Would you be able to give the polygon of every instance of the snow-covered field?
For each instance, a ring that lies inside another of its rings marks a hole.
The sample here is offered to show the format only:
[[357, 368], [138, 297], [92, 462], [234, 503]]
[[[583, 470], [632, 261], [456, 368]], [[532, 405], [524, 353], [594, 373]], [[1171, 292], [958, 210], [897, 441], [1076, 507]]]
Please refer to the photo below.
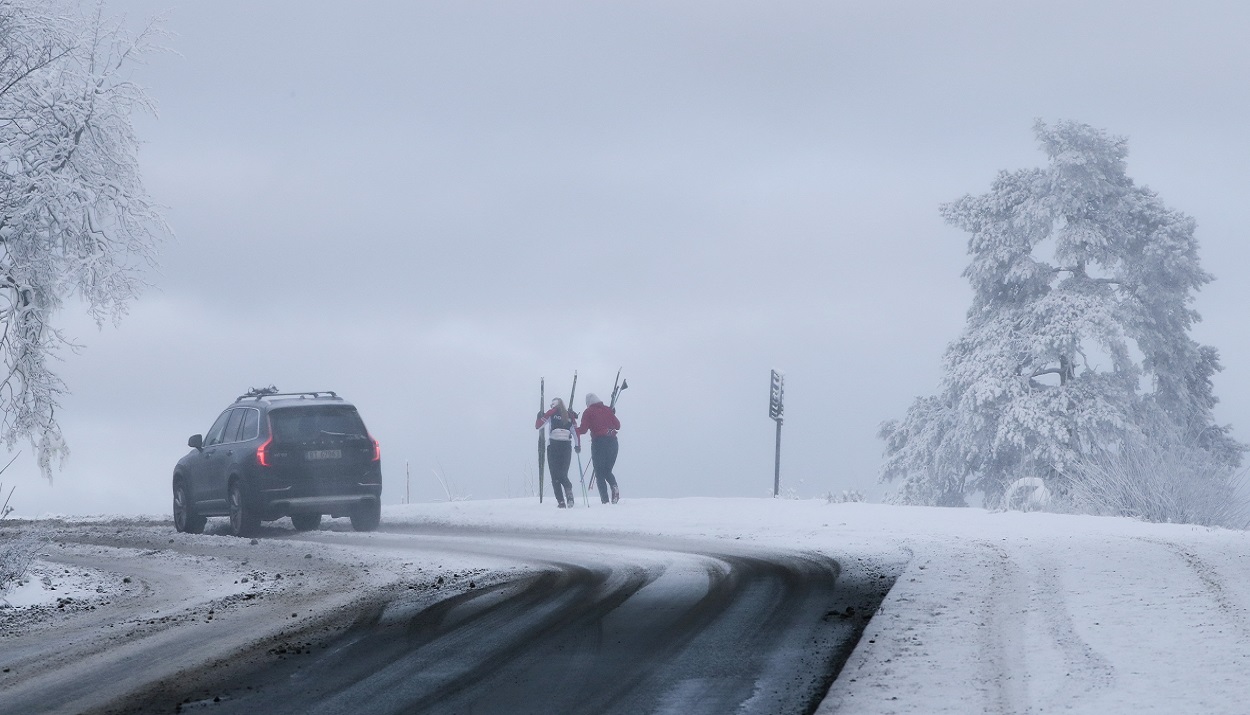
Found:
[[[819, 712], [890, 713], [1011, 713], [1034, 712], [1131, 713], [1246, 713], [1250, 705], [1250, 540], [1245, 532], [1078, 516], [789, 500], [699, 499], [628, 499], [616, 506], [559, 510], [532, 500], [477, 501], [395, 506], [385, 509], [383, 527], [436, 524], [481, 527], [496, 531], [638, 534], [734, 540], [860, 559], [900, 575]], [[10, 593], [4, 620], [12, 624], [24, 609], [39, 609], [44, 621], [58, 598], [72, 597], [76, 608], [113, 597], [123, 585], [113, 560], [96, 571], [40, 562], [24, 585]], [[292, 542], [260, 539], [258, 548], [291, 551]], [[360, 534], [360, 549], [368, 552], [371, 535]]]

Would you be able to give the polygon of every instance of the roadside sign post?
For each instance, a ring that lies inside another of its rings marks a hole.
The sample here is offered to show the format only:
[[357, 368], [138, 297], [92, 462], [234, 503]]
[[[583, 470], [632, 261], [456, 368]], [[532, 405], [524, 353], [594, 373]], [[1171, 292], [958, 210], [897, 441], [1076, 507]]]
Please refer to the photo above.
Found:
[[774, 482], [774, 498], [779, 497], [780, 454], [781, 429], [784, 418], [784, 406], [783, 402], [784, 392], [784, 374], [780, 373], [774, 369], [771, 373], [770, 380], [770, 398], [769, 417], [775, 421], [776, 425], [775, 469]]

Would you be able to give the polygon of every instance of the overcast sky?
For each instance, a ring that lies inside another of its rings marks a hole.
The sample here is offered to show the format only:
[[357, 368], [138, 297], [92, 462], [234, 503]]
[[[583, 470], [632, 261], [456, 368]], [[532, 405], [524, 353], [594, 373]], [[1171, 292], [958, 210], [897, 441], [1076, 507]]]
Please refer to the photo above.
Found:
[[1197, 339], [1222, 351], [1217, 417], [1250, 442], [1250, 345], [1245, 328], [1250, 96], [1250, 6], [1242, 2], [889, 2], [409, 2], [106, 0], [106, 10], [136, 26], [164, 10], [172, 50], [134, 71], [160, 105], [160, 118], [137, 117], [148, 187], [178, 236], [164, 248], [159, 275], [120, 327], [100, 330], [73, 308], [58, 319], [87, 348], [60, 365], [71, 392], [59, 413], [72, 454], [50, 487], [40, 479], [28, 446], [2, 480], [20, 513], [169, 513], [169, 477], [191, 434], [205, 431], [222, 408], [250, 386], [335, 390], [355, 402], [383, 450], [386, 504], [402, 500], [408, 464], [414, 502], [446, 498], [432, 472], [444, 471], [457, 497], [493, 498], [534, 492], [539, 378], [565, 397], [578, 369], [578, 410], [587, 389], [607, 398], [618, 366], [631, 385], [620, 399], [621, 449], [617, 470], [623, 496], [771, 495], [774, 429], [766, 411], [769, 369], [786, 372], [786, 418], [782, 441], [782, 486], [802, 497], [854, 488], [880, 499], [878, 425], [937, 389], [942, 351], [961, 329], [971, 293], [962, 277], [968, 237], [940, 220], [939, 204], [987, 189], [997, 171], [1044, 164], [1030, 130], [1035, 119], [1076, 119], [1130, 138], [1129, 175], [1198, 221], [1202, 261], [1218, 279], [1200, 294]]

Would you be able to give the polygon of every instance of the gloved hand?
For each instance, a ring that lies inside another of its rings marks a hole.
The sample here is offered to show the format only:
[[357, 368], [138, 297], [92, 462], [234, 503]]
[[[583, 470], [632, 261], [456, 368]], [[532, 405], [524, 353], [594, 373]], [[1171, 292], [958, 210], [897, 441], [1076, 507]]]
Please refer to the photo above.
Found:
[[581, 448], [580, 444], [575, 446], [575, 452], [580, 454], [581, 450]]
[[537, 420], [541, 420], [545, 417], [545, 412], [541, 411], [539, 411], [536, 418]]

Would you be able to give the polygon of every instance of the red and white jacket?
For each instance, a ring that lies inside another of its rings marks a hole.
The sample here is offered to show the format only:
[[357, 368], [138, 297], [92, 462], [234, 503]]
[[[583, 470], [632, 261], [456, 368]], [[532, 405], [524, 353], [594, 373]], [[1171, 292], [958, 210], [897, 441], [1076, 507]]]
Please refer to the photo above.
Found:
[[541, 428], [550, 422], [551, 428], [548, 435], [548, 441], [555, 441], [566, 442], [571, 440], [575, 446], [580, 447], [580, 438], [577, 429], [578, 414], [569, 410], [567, 420], [560, 418], [557, 414], [557, 408], [551, 408], [536, 419], [536, 429]]

